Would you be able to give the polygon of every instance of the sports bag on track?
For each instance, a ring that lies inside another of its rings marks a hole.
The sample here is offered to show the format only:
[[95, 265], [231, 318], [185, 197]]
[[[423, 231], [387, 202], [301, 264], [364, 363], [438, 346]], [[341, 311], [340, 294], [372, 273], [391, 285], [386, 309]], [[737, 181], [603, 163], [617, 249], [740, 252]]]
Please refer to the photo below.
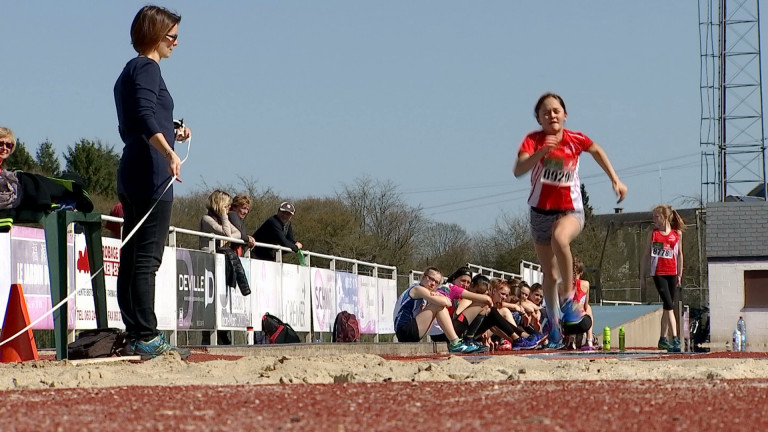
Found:
[[67, 356], [69, 360], [101, 358], [124, 355], [121, 351], [125, 348], [126, 342], [126, 334], [122, 330], [114, 328], [97, 329], [85, 330], [79, 333], [76, 340], [68, 345], [68, 352]]
[[356, 316], [346, 311], [341, 311], [337, 316], [335, 320], [332, 339], [333, 342], [359, 342], [360, 336], [360, 330], [358, 321]]
[[295, 343], [299, 343], [300, 339], [296, 333], [289, 324], [285, 323], [275, 316], [268, 313], [265, 313], [262, 318], [262, 330], [265, 334], [267, 339], [270, 344]]

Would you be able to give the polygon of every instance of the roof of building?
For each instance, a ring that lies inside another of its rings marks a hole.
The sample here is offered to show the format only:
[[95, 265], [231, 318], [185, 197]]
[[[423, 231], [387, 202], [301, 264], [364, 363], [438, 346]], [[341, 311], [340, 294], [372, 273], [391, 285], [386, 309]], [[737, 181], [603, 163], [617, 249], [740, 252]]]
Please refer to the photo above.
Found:
[[[601, 225], [606, 225], [610, 223], [621, 225], [647, 225], [653, 223], [651, 211], [642, 212], [625, 212], [594, 215], [594, 221]], [[687, 208], [685, 209], [675, 209], [680, 215], [686, 223], [690, 223], [696, 219], [696, 212], [700, 209], [694, 208]]]
[[768, 206], [768, 202], [762, 201], [730, 202], [707, 203], [706, 232], [706, 254], [708, 258], [735, 258], [764, 257], [768, 256]]

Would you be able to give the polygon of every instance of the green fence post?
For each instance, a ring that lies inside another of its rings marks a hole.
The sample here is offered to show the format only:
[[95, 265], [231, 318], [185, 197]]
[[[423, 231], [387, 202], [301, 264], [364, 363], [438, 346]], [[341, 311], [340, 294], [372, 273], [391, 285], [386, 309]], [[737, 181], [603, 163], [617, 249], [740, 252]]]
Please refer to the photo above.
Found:
[[[48, 263], [49, 269], [52, 306], [54, 306], [67, 296], [67, 257], [66, 216], [63, 211], [41, 215], [40, 220], [44, 228]], [[67, 359], [67, 350], [68, 310], [66, 304], [53, 313], [54, 331], [57, 360]]]

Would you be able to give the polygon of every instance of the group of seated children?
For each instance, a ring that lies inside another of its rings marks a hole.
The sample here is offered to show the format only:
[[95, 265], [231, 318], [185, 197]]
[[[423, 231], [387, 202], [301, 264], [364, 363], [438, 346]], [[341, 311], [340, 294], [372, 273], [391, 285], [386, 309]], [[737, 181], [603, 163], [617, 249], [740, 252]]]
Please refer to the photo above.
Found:
[[[530, 286], [524, 281], [517, 280], [491, 279], [481, 274], [473, 275], [468, 267], [460, 267], [444, 280], [441, 271], [433, 266], [425, 269], [419, 282], [413, 284], [401, 294], [395, 306], [394, 317], [397, 340], [403, 342], [418, 342], [428, 333], [434, 342], [443, 341], [448, 342], [450, 353], [482, 353], [492, 348], [499, 351], [537, 348], [546, 343], [549, 330], [543, 303], [543, 289], [541, 284], [535, 283]], [[582, 306], [586, 314], [593, 318], [589, 301], [589, 283], [581, 279], [584, 271], [584, 263], [575, 257], [573, 278], [575, 288], [573, 301]], [[594, 337], [591, 326], [587, 332], [567, 336], [565, 349], [594, 350]]]
[[542, 333], [540, 324], [526, 327], [515, 319], [515, 312], [523, 316], [528, 316], [528, 322], [540, 322], [541, 305], [527, 300], [522, 302], [512, 294], [512, 284], [502, 279], [491, 279], [481, 274], [473, 275], [467, 267], [461, 267], [448, 277], [444, 284], [441, 271], [433, 266], [425, 269], [419, 282], [413, 284], [402, 293], [395, 305], [394, 322], [397, 339], [401, 342], [418, 342], [428, 333], [436, 320], [442, 334], [431, 333], [432, 340], [447, 340], [450, 353], [482, 353], [493, 347], [500, 350], [511, 349], [534, 349], [546, 342], [546, 336]]

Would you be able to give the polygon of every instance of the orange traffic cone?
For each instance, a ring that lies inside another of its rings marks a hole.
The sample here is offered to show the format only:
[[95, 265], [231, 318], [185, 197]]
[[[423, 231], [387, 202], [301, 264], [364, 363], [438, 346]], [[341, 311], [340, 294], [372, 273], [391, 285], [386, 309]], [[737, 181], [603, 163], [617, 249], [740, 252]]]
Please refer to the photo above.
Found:
[[[12, 284], [5, 315], [0, 336], [0, 343], [4, 342], [11, 337], [30, 324], [30, 320], [21, 284]], [[0, 346], [0, 362], [6, 363], [15, 362], [19, 362], [39, 359], [32, 329], [28, 330], [14, 339]]]

